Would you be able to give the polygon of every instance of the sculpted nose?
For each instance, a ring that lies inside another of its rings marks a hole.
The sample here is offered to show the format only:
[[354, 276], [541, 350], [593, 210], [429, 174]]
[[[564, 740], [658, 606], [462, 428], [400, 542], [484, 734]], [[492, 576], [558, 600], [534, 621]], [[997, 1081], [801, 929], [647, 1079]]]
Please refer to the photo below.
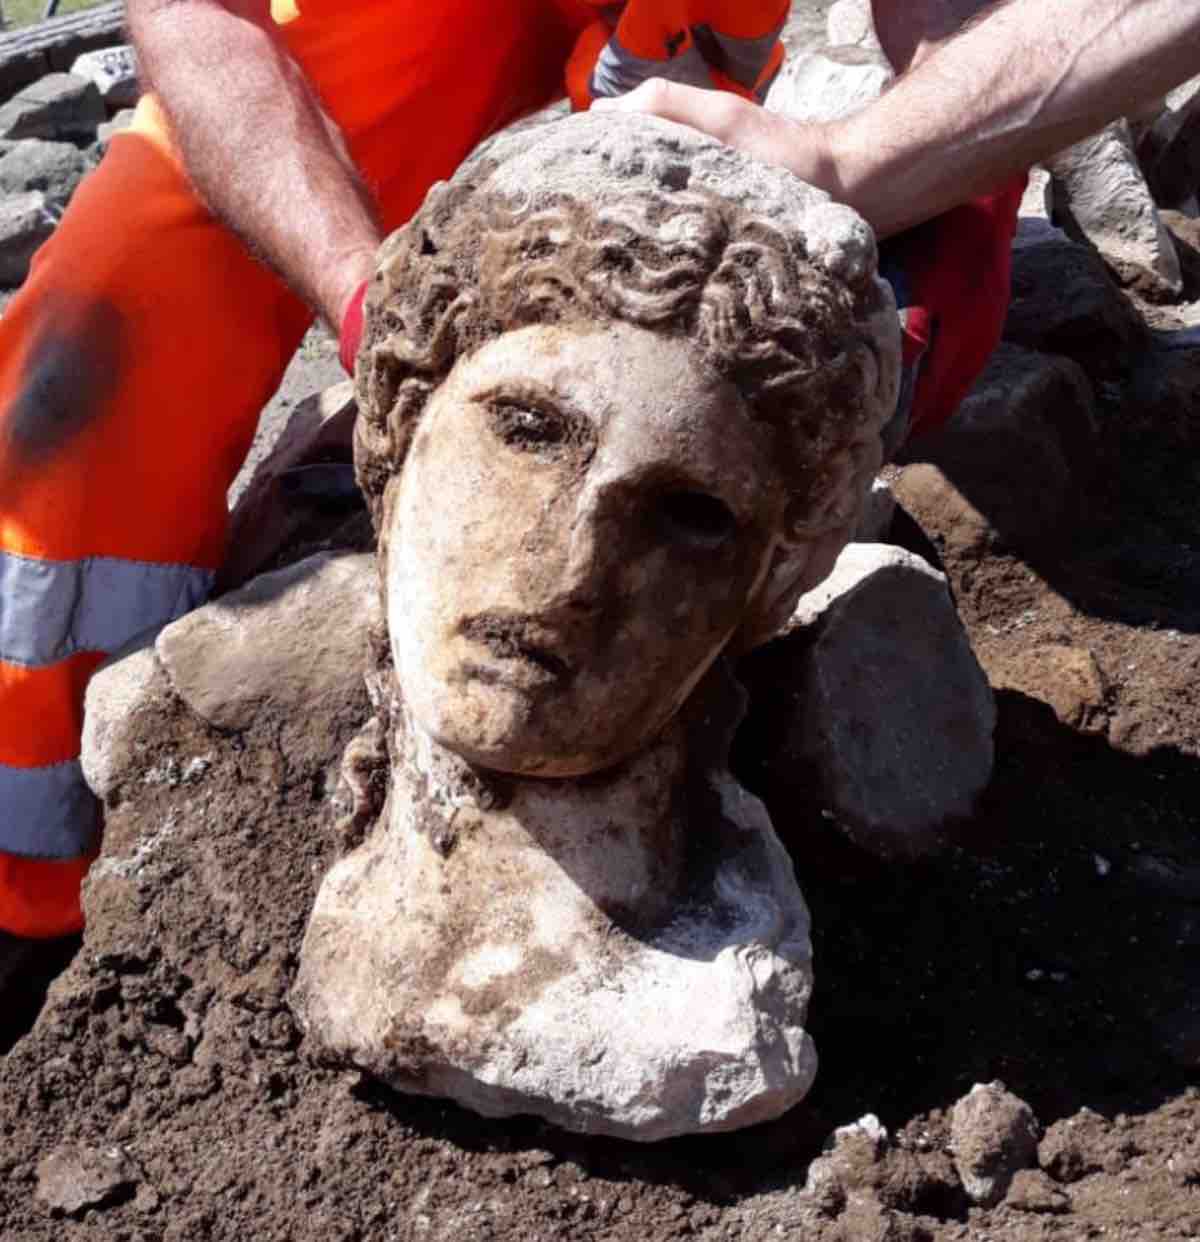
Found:
[[607, 594], [615, 588], [612, 571], [620, 559], [621, 534], [619, 516], [620, 504], [619, 489], [601, 484], [586, 488], [578, 499], [570, 524], [560, 586], [561, 601], [574, 609], [594, 609], [602, 606]]

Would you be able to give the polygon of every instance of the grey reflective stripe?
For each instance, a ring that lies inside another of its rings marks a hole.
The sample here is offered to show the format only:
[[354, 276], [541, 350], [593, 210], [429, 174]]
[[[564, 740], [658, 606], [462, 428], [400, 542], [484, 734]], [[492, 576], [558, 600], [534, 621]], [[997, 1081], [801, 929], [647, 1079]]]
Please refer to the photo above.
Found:
[[101, 557], [70, 561], [50, 561], [0, 551], [0, 660], [29, 668], [50, 665], [81, 651], [112, 653], [143, 629], [175, 619], [204, 602], [211, 590], [214, 572], [192, 567]]
[[739, 38], [722, 34], [707, 25], [692, 27], [695, 42], [702, 47], [707, 43], [715, 46], [719, 53], [713, 57], [714, 66], [738, 83], [748, 89], [752, 89], [769, 61], [776, 43], [783, 29], [783, 22], [775, 30], [765, 35], [753, 38]]
[[593, 97], [615, 97], [631, 91], [648, 78], [657, 77], [692, 86], [712, 87], [708, 66], [698, 48], [692, 43], [685, 51], [669, 60], [650, 59], [637, 56], [625, 49], [614, 34], [602, 50], [592, 74], [591, 91]]
[[70, 859], [89, 853], [98, 840], [98, 804], [84, 781], [79, 760], [74, 760], [44, 767], [25, 769], [0, 764], [0, 851], [23, 856], [47, 859]]

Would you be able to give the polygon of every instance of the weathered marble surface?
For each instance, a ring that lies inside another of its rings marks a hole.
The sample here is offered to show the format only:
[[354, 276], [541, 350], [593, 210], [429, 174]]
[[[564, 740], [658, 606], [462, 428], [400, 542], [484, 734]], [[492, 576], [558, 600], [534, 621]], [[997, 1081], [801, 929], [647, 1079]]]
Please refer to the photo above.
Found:
[[488, 1114], [531, 1112], [572, 1128], [643, 1140], [739, 1126], [777, 1115], [805, 1094], [816, 1068], [804, 1022], [811, 977], [805, 904], [762, 807], [729, 776], [726, 751], [742, 707], [718, 660], [775, 633], [802, 593], [823, 579], [859, 522], [880, 456], [879, 429], [894, 408], [899, 357], [894, 301], [875, 271], [874, 241], [860, 218], [778, 169], [756, 164], [708, 138], [655, 119], [582, 116], [504, 136], [486, 147], [381, 249], [357, 370], [356, 465], [378, 536], [387, 642], [370, 673], [379, 714], [361, 741], [388, 785], [380, 808], [366, 779], [355, 818], [367, 838], [325, 877], [305, 942], [293, 1001], [315, 1049], [405, 1090], [450, 1096]]

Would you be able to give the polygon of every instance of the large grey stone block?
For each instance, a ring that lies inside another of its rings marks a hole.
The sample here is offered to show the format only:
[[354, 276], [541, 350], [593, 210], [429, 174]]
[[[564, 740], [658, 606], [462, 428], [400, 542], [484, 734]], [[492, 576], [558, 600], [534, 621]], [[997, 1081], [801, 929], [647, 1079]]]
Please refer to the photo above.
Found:
[[0, 139], [40, 138], [54, 140], [92, 140], [95, 136], [97, 126], [106, 119], [107, 113], [99, 92], [92, 81], [64, 73], [51, 74], [24, 88], [0, 108]]
[[30, 260], [37, 249], [52, 233], [57, 220], [57, 214], [43, 193], [38, 190], [0, 199], [0, 287], [14, 287], [21, 284], [28, 273]]
[[993, 772], [995, 709], [992, 693], [949, 595], [945, 578], [916, 555], [889, 545], [854, 543], [845, 548], [830, 578], [800, 599], [791, 628], [811, 633], [790, 741], [797, 756], [809, 762], [817, 774], [823, 806], [857, 843], [883, 856], [916, 854], [928, 846], [930, 834], [948, 819], [967, 816]]
[[201, 718], [223, 729], [244, 728], [265, 704], [291, 711], [317, 713], [335, 711], [344, 695], [346, 669], [361, 669], [365, 663], [365, 628], [378, 614], [373, 558], [367, 555], [320, 554], [261, 577], [170, 624], [159, 635], [155, 647], [175, 691]]
[[59, 209], [64, 207], [91, 165], [87, 157], [74, 144], [36, 139], [27, 139], [8, 143], [0, 143], [0, 196], [40, 191], [45, 195], [48, 204]]
[[1138, 162], [1127, 122], [1119, 121], [1057, 155], [1046, 163], [1051, 175], [1054, 217], [1070, 234], [1091, 244], [1122, 280], [1149, 282], [1163, 297], [1173, 297], [1183, 289], [1178, 257], [1169, 233], [1159, 218], [1157, 207]]

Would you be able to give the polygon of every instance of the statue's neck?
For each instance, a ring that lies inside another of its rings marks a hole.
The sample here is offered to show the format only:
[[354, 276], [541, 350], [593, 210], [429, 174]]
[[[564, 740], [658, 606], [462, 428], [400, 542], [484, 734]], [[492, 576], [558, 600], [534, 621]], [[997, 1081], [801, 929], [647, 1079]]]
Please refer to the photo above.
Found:
[[615, 769], [580, 779], [535, 779], [479, 771], [431, 738], [409, 716], [395, 766], [388, 814], [390, 831], [406, 837], [423, 870], [430, 866], [454, 874], [467, 862], [486, 868], [505, 858], [504, 885], [569, 883], [603, 910], [638, 921], [653, 920], [666, 912], [683, 879], [684, 855], [683, 795], [686, 772], [683, 730], [675, 725], [648, 749]]

